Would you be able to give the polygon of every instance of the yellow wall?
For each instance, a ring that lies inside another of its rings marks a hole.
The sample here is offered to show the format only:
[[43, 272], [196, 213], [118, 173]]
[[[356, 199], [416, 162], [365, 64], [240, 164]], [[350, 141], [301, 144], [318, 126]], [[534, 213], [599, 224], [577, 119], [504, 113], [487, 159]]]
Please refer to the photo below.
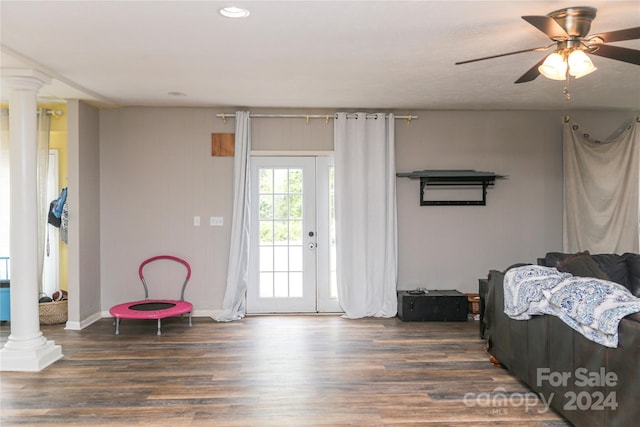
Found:
[[[38, 108], [46, 108], [57, 111], [63, 111], [64, 114], [60, 116], [52, 115], [50, 126], [50, 149], [58, 149], [59, 173], [58, 180], [59, 186], [58, 191], [67, 186], [68, 168], [67, 143], [67, 123], [66, 104], [38, 104]], [[59, 244], [60, 264], [60, 287], [64, 290], [68, 290], [68, 245], [60, 240]]]

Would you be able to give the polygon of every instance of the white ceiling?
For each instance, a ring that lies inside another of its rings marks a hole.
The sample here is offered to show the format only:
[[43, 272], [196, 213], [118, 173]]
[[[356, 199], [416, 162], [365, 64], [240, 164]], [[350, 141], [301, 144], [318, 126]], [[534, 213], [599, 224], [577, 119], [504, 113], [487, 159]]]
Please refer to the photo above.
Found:
[[[640, 1], [628, 1], [450, 1], [0, 1], [2, 68], [35, 68], [54, 78], [52, 84], [39, 91], [44, 100], [80, 98], [102, 106], [135, 106], [281, 107], [414, 110], [418, 109], [640, 109], [640, 67], [601, 57], [591, 57], [599, 70], [570, 84], [571, 101], [565, 101], [562, 91], [564, 83], [539, 76], [535, 81], [516, 85], [512, 83], [549, 52], [531, 52], [463, 65], [453, 65], [457, 61], [546, 45], [551, 41], [542, 33], [519, 17], [523, 15], [543, 15], [560, 8], [582, 4], [598, 8], [590, 34], [640, 26]], [[218, 8], [232, 4], [250, 9], [249, 18], [232, 20], [218, 15]], [[615, 43], [640, 50], [640, 40]], [[168, 92], [182, 92], [185, 96], [171, 96]], [[2, 98], [6, 101], [7, 89], [3, 85]]]

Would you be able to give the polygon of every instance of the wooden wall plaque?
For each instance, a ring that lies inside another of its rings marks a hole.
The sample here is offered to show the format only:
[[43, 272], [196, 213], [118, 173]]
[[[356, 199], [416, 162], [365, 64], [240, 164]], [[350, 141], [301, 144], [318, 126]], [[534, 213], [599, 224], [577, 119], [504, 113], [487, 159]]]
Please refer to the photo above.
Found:
[[212, 156], [234, 156], [234, 133], [211, 133], [211, 150]]

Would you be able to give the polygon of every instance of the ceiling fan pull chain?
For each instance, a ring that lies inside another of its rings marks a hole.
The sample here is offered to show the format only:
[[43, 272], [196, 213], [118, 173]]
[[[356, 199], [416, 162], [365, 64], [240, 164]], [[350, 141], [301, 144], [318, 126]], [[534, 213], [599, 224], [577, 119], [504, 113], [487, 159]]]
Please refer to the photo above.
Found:
[[570, 101], [571, 99], [571, 95], [569, 89], [569, 83], [570, 79], [569, 70], [567, 66], [566, 76], [565, 85], [562, 92], [565, 96], [566, 101]]

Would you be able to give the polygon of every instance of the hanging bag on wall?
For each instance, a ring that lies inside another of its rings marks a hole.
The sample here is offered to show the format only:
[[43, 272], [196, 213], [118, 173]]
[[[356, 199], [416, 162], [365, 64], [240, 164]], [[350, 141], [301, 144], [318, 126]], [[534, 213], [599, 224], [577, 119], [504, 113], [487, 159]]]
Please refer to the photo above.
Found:
[[61, 218], [56, 216], [55, 213], [57, 202], [57, 200], [55, 200], [50, 203], [48, 215], [48, 223], [54, 226], [55, 227], [59, 228], [61, 224]]

